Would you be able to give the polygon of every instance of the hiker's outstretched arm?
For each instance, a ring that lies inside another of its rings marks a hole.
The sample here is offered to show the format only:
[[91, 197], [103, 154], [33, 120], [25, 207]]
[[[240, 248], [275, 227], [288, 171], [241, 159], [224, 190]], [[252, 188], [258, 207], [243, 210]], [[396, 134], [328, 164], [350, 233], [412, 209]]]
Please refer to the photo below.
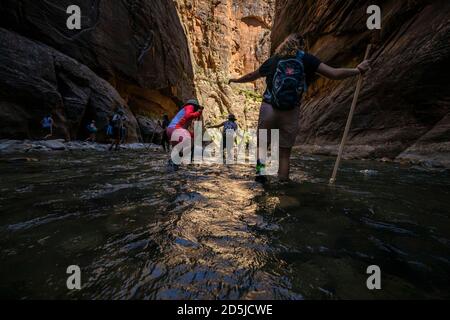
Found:
[[214, 126], [207, 126], [207, 129], [214, 129], [219, 128], [223, 126], [224, 126], [225, 122], [222, 123]]
[[317, 72], [322, 75], [330, 79], [335, 80], [340, 80], [366, 73], [370, 68], [370, 63], [367, 59], [366, 61], [364, 61], [355, 68], [335, 68], [327, 65], [323, 63], [320, 64]]
[[260, 70], [257, 70], [244, 76], [240, 78], [236, 79], [231, 79], [230, 78], [229, 83], [243, 83], [252, 82], [262, 77], [262, 76], [259, 71]]

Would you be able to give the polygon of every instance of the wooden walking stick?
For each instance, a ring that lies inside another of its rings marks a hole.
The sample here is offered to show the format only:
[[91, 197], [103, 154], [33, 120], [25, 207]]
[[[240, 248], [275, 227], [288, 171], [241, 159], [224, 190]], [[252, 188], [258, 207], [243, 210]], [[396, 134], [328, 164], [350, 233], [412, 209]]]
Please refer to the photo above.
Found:
[[150, 144], [153, 144], [153, 142], [156, 132], [156, 128], [157, 124], [154, 124], [158, 122], [154, 120], [153, 120], [153, 132], [151, 137]]
[[[351, 125], [354, 113], [357, 103], [361, 89], [363, 81], [363, 73], [359, 77], [350, 111], [347, 121], [342, 140], [340, 145], [336, 162], [334, 168], [332, 176], [329, 182], [331, 186], [335, 183], [337, 174], [339, 168], [343, 153], [345, 145]], [[364, 60], [367, 60], [369, 57], [372, 46], [373, 45], [369, 44], [366, 50]]]

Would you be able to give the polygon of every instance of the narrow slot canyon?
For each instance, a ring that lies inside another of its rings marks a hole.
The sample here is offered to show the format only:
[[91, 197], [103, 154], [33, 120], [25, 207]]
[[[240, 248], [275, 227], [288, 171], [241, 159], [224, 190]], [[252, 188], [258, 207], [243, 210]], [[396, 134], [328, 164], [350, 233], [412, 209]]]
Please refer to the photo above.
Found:
[[[446, 0], [376, 1], [382, 8], [380, 32], [367, 29], [368, 0], [0, 0], [0, 243], [0, 300], [182, 300], [184, 318], [188, 306], [203, 300], [243, 301], [284, 300], [429, 300], [450, 298], [450, 72], [450, 2]], [[302, 45], [298, 39], [266, 69], [279, 69], [277, 77], [261, 68], [259, 80], [241, 85], [236, 79], [258, 70], [262, 64], [275, 55], [280, 44], [293, 33], [304, 35], [306, 53], [302, 61], [292, 59]], [[256, 129], [260, 114], [266, 128], [284, 130], [279, 148], [238, 133]], [[216, 127], [217, 141], [189, 145], [193, 118], [202, 120], [204, 127]], [[262, 105], [266, 85], [288, 83], [286, 110], [280, 110], [277, 98]], [[67, 7], [76, 3], [81, 10], [81, 30], [67, 28]], [[159, 122], [165, 114], [174, 122], [165, 132]], [[346, 145], [340, 142], [355, 108]], [[373, 45], [369, 62], [362, 60], [369, 44]], [[301, 101], [295, 100], [307, 82], [308, 90]], [[175, 310], [162, 304], [166, 315]], [[265, 163], [262, 153], [271, 154]], [[232, 129], [237, 135], [225, 135]], [[189, 150], [197, 151], [192, 159]]]

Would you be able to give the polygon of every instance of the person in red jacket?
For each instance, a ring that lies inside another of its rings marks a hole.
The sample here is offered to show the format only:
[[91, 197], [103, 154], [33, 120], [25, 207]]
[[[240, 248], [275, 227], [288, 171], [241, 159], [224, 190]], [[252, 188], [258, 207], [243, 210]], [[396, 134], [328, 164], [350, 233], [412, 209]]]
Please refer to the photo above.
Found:
[[[193, 139], [194, 135], [192, 131], [191, 133], [188, 129], [193, 121], [201, 118], [202, 114], [204, 108], [199, 104], [198, 100], [192, 99], [187, 101], [187, 102], [174, 118], [169, 125], [166, 130], [167, 135], [173, 147], [182, 142], [185, 138], [189, 138]], [[172, 136], [175, 131], [177, 131], [177, 134], [180, 136], [178, 140], [172, 141]], [[169, 163], [171, 167], [177, 169], [171, 160]]]

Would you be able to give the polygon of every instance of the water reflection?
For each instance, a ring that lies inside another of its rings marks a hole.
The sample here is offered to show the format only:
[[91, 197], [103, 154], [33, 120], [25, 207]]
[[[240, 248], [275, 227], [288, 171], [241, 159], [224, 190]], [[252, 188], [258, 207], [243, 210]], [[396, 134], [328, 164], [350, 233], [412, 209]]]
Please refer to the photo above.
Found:
[[[253, 168], [238, 166], [191, 166], [178, 173], [166, 173], [164, 154], [127, 151], [115, 155], [91, 152], [58, 153], [34, 155], [39, 161], [15, 163], [1, 161], [0, 204], [0, 244], [1, 250], [0, 297], [14, 298], [153, 299], [259, 299], [448, 298], [450, 261], [449, 172], [362, 161], [344, 163], [338, 186], [330, 188], [327, 183], [334, 159], [311, 157], [297, 157], [294, 161], [294, 183], [284, 185], [273, 183], [264, 189], [252, 181]], [[65, 286], [67, 265], [78, 264], [83, 272], [83, 290], [69, 293]], [[372, 264], [380, 265], [383, 273], [383, 290], [375, 292], [366, 289], [366, 267]]]

